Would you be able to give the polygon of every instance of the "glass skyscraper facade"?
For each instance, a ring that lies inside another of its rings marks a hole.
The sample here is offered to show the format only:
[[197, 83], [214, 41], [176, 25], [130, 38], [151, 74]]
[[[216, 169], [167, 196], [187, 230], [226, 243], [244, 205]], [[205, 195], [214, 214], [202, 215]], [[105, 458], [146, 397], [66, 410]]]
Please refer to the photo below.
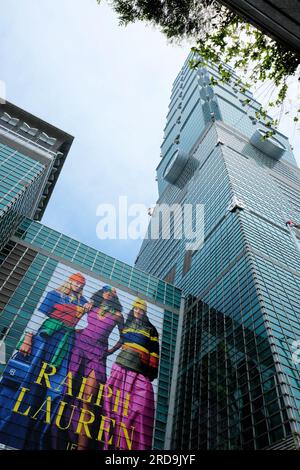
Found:
[[1, 223], [0, 240], [1, 248], [12, 233], [23, 216], [29, 216], [39, 221], [45, 209], [73, 140], [71, 136], [65, 133], [8, 102], [0, 104], [0, 219]]
[[136, 266], [180, 287], [187, 298], [181, 333], [179, 363], [174, 379], [177, 387], [174, 409], [172, 448], [177, 449], [291, 449], [300, 447], [300, 396], [299, 367], [294, 356], [300, 336], [300, 270], [299, 265], [300, 257], [297, 236], [286, 224], [287, 220], [300, 221], [300, 171], [287, 138], [279, 132], [267, 139], [261, 138], [268, 129], [263, 122], [257, 121], [255, 111], [261, 106], [250, 93], [239, 86], [221, 83], [212, 86], [211, 77], [219, 78], [217, 68], [213, 66], [199, 67], [191, 71], [188, 57], [173, 86], [157, 174], [159, 197], [157, 204], [204, 204], [204, 244], [197, 250], [186, 250], [186, 240], [172, 238], [176, 227], [176, 216], [171, 224], [171, 239], [160, 236], [156, 241], [148, 236], [144, 241], [136, 261]]

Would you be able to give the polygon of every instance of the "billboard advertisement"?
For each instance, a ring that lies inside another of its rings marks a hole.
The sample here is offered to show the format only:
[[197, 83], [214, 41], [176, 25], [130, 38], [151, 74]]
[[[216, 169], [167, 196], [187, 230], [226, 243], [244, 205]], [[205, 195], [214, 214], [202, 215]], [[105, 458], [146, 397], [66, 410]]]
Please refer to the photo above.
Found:
[[[152, 446], [156, 402], [160, 344], [163, 316], [163, 309], [143, 299], [59, 263], [41, 296], [34, 312], [12, 356], [8, 361], [0, 383], [0, 443], [15, 449], [98, 450], [149, 450]], [[18, 315], [22, 315], [21, 304]]]

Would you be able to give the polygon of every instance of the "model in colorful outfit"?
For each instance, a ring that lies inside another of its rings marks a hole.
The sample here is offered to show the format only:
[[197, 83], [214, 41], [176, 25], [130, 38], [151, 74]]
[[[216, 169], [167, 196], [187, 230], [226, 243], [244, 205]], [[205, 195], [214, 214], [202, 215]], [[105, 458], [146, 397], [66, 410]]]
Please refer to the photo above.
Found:
[[[40, 315], [34, 315], [27, 327], [24, 338], [18, 346], [19, 351], [32, 358], [29, 369], [24, 380], [16, 391], [0, 385], [0, 442], [21, 449], [43, 449], [51, 447], [50, 440], [50, 425], [44, 422], [44, 413], [40, 413], [38, 418], [34, 419], [12, 411], [22, 386], [28, 389], [22, 405], [37, 410], [48, 396], [51, 396], [51, 413], [53, 417], [58, 406], [62, 391], [59, 386], [67, 374], [71, 350], [73, 346], [75, 327], [80, 319], [92, 306], [83, 295], [83, 288], [86, 280], [82, 274], [77, 273], [70, 276], [67, 281], [60, 288], [48, 292], [38, 310]], [[43, 362], [55, 367], [56, 373], [51, 376], [51, 389], [42, 386], [35, 383], [42, 366]]]
[[[104, 404], [104, 414], [114, 422], [113, 432], [106, 433], [105, 444], [105, 449], [140, 450], [151, 450], [155, 410], [154, 401], [154, 394], [152, 382], [157, 376], [159, 359], [159, 341], [158, 332], [147, 317], [147, 305], [144, 300], [137, 298], [133, 303], [122, 332], [122, 348], [112, 368], [111, 373], [106, 385], [113, 390], [112, 396], [105, 399]], [[117, 391], [121, 392], [118, 409], [115, 411], [114, 397]], [[129, 395], [128, 410], [123, 408]], [[128, 433], [127, 440], [124, 431], [125, 427]]]
[[[106, 359], [108, 355], [112, 354], [121, 347], [121, 338], [110, 350], [108, 343], [109, 336], [115, 327], [117, 326], [121, 335], [124, 324], [122, 313], [122, 307], [118, 298], [116, 289], [110, 286], [106, 285], [92, 296], [90, 300], [94, 306], [89, 312], [87, 318], [88, 325], [84, 329], [76, 331], [74, 346], [72, 352], [69, 367], [69, 371], [75, 379], [78, 374], [80, 380], [84, 377], [88, 377], [84, 390], [83, 399], [86, 400], [92, 395], [97, 393], [99, 389], [99, 384], [105, 383], [107, 379], [106, 372]], [[71, 430], [69, 434], [72, 441], [76, 438], [73, 431], [78, 421], [76, 417], [80, 408], [91, 410], [92, 404], [82, 401], [76, 400], [73, 405], [77, 406], [75, 414], [73, 414]], [[78, 450], [86, 450], [90, 441], [83, 432], [78, 438]], [[99, 407], [97, 412], [99, 415]]]

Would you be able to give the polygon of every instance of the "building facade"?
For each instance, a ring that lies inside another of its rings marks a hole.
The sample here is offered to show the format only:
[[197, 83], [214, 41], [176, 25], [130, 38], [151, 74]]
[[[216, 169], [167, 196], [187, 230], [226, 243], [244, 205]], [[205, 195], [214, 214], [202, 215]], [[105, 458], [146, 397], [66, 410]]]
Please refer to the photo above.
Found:
[[0, 242], [1, 248], [6, 243], [23, 216], [27, 216], [39, 221], [44, 212], [73, 140], [73, 137], [12, 104], [6, 102], [0, 105], [0, 180], [1, 184], [0, 205], [0, 219], [1, 223]]
[[[300, 424], [300, 395], [299, 366], [296, 359], [299, 338], [300, 292], [299, 248], [297, 234], [285, 224], [287, 220], [300, 221], [300, 173], [287, 138], [278, 131], [272, 138], [262, 139], [267, 127], [256, 119], [255, 112], [260, 106], [250, 93], [237, 86], [219, 83], [212, 86], [211, 77], [219, 79], [215, 66], [198, 67], [195, 71], [189, 68], [189, 56], [173, 85], [157, 174], [159, 197], [148, 230], [156, 217], [162, 217], [162, 234], [164, 224], [170, 224], [171, 239], [146, 237], [136, 261], [136, 266], [180, 287], [188, 298], [182, 326], [174, 417], [172, 447], [178, 449], [246, 449], [299, 448]], [[179, 217], [164, 217], [159, 209], [161, 203], [170, 206], [177, 204], [204, 205], [204, 243], [199, 249], [186, 250], [186, 240], [173, 237]]]

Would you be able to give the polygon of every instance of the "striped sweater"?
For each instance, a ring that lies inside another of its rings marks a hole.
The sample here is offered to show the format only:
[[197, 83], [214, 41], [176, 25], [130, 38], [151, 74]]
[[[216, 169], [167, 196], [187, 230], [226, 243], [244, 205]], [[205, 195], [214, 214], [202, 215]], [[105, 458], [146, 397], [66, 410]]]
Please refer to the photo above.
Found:
[[147, 377], [152, 381], [158, 376], [159, 352], [159, 340], [158, 333], [155, 327], [151, 324], [149, 320], [145, 321], [134, 319], [129, 323], [127, 321], [122, 332], [122, 348], [116, 360], [117, 364], [127, 369], [132, 370]]

